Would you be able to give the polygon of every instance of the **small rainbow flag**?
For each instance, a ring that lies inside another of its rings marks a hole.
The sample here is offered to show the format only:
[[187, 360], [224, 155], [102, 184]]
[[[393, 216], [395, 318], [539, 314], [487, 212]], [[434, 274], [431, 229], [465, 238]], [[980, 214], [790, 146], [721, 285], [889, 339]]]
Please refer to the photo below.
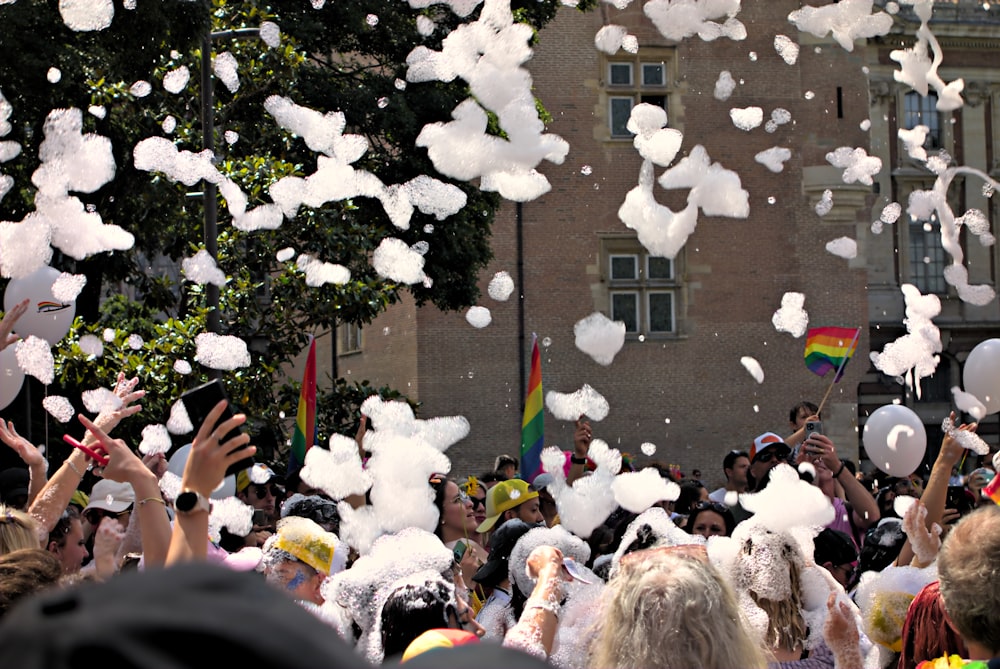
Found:
[[306, 453], [314, 444], [316, 431], [316, 350], [315, 339], [311, 337], [309, 349], [301, 387], [296, 422], [292, 438], [287, 471], [289, 475], [299, 470], [304, 464]]
[[1000, 504], [1000, 475], [997, 475], [982, 489], [981, 494], [987, 497], [997, 504]]
[[831, 369], [836, 371], [834, 383], [838, 382], [843, 374], [843, 370], [847, 362], [855, 352], [861, 328], [829, 327], [818, 327], [808, 329], [804, 358], [806, 365], [812, 372], [820, 376], [825, 376]]
[[523, 478], [530, 482], [541, 470], [541, 455], [544, 444], [544, 427], [542, 382], [540, 358], [537, 336], [533, 334], [533, 339], [530, 374], [526, 397], [522, 424], [521, 455], [520, 471]]

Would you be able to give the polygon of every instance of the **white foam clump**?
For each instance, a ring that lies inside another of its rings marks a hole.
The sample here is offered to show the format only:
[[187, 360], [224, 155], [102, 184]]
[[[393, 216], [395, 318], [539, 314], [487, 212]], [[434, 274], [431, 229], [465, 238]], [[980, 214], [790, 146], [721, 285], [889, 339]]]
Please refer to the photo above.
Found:
[[924, 146], [929, 131], [929, 127], [925, 125], [916, 125], [912, 129], [900, 128], [897, 133], [899, 138], [903, 143], [909, 157], [919, 161], [927, 161], [928, 155]]
[[112, 0], [59, 0], [59, 11], [64, 24], [72, 30], [80, 32], [100, 31], [110, 26], [114, 16], [114, 4]]
[[190, 72], [187, 66], [181, 66], [163, 75], [163, 86], [166, 91], [173, 94], [178, 94], [184, 90], [188, 84], [190, 79]]
[[423, 256], [400, 239], [392, 238], [384, 238], [372, 254], [372, 266], [380, 276], [407, 284], [415, 284], [426, 280], [427, 276], [423, 272], [425, 261]]
[[144, 171], [156, 171], [165, 174], [169, 179], [191, 186], [203, 179], [211, 183], [219, 183], [221, 176], [213, 165], [213, 154], [209, 149], [196, 154], [186, 150], [180, 151], [172, 141], [161, 137], [150, 137], [138, 142], [133, 149], [133, 159], [136, 169]]
[[935, 295], [921, 295], [920, 290], [911, 284], [903, 284], [901, 288], [906, 304], [904, 323], [908, 333], [885, 345], [882, 352], [872, 351], [870, 357], [875, 367], [890, 377], [899, 377], [907, 374], [907, 385], [916, 389], [918, 399], [920, 395], [919, 379], [934, 375], [939, 359], [938, 353], [943, 350], [939, 331], [932, 319], [939, 314], [941, 309], [940, 299]]
[[983, 404], [975, 395], [961, 390], [957, 385], [950, 389], [954, 397], [955, 405], [959, 410], [969, 414], [977, 421], [981, 420], [987, 414], [988, 410]]
[[231, 533], [238, 536], [245, 536], [252, 530], [252, 518], [254, 509], [234, 496], [230, 496], [219, 500], [213, 500], [209, 517], [209, 527], [208, 532], [211, 539], [217, 542], [221, 537], [221, 529], [225, 528]]
[[51, 228], [43, 218], [30, 214], [20, 223], [0, 221], [0, 275], [11, 278], [24, 278], [51, 261], [52, 254], [51, 241]]
[[225, 273], [217, 266], [215, 258], [205, 249], [201, 249], [193, 256], [182, 261], [182, 271], [187, 279], [197, 284], [213, 284], [220, 287], [224, 286], [227, 280]]
[[192, 370], [191, 364], [187, 360], [179, 359], [174, 361], [172, 369], [179, 374], [184, 375], [190, 374]]
[[67, 423], [72, 419], [75, 413], [75, 409], [68, 398], [60, 396], [53, 395], [43, 398], [42, 405], [47, 412], [61, 423]]
[[681, 146], [683, 135], [677, 130], [665, 127], [668, 121], [666, 112], [662, 107], [646, 103], [640, 103], [632, 108], [626, 128], [634, 134], [633, 145], [643, 158], [661, 166], [668, 166], [674, 159]]
[[576, 322], [574, 326], [575, 344], [578, 349], [589, 356], [597, 363], [606, 366], [610, 365], [619, 351], [623, 348], [626, 330], [625, 324], [620, 321], [613, 321], [600, 312], [595, 312], [589, 316]]
[[152, 90], [152, 86], [148, 81], [142, 80], [138, 80], [131, 85], [129, 92], [137, 98], [142, 98], [148, 96]]
[[78, 344], [81, 351], [88, 356], [101, 357], [103, 354], [104, 345], [101, 339], [95, 335], [88, 334], [80, 337]]
[[937, 94], [936, 110], [940, 112], [953, 111], [962, 107], [964, 103], [961, 94], [964, 89], [964, 80], [960, 78], [946, 84], [939, 74], [938, 69], [943, 60], [943, 55], [940, 44], [929, 26], [933, 11], [933, 3], [928, 0], [913, 0], [905, 4], [914, 4], [914, 11], [922, 23], [916, 32], [917, 39], [913, 46], [905, 49], [891, 51], [889, 57], [900, 64], [900, 69], [893, 72], [894, 79], [911, 87], [922, 96], [926, 97], [931, 87]]
[[584, 384], [579, 390], [569, 394], [550, 391], [545, 395], [545, 406], [558, 420], [575, 421], [584, 415], [595, 421], [601, 421], [608, 415], [610, 407], [606, 399], [588, 384]]
[[514, 282], [508, 272], [504, 271], [498, 271], [489, 282], [487, 291], [490, 297], [495, 300], [502, 302], [507, 301], [513, 292], [515, 287]]
[[724, 101], [729, 99], [736, 86], [736, 82], [728, 70], [723, 70], [720, 73], [714, 87], [713, 95], [717, 100]]
[[593, 439], [587, 455], [597, 466], [591, 475], [579, 479], [571, 486], [567, 485], [563, 468], [564, 456], [561, 450], [555, 447], [549, 447], [543, 450], [542, 459], [543, 470], [552, 474], [554, 479], [549, 488], [556, 502], [562, 526], [579, 537], [587, 538], [618, 506], [612, 488], [613, 480], [621, 470], [621, 453], [616, 449], [611, 449], [603, 440]]
[[[721, 0], [699, 3], [664, 0], [652, 0], [644, 5], [644, 12], [667, 40], [680, 41], [695, 34], [704, 41], [712, 41], [722, 36], [738, 42], [746, 39], [747, 34], [745, 26], [735, 17], [740, 10], [741, 0]], [[723, 19], [723, 23], [717, 23], [718, 19]]]
[[107, 388], [98, 388], [85, 391], [81, 394], [81, 399], [86, 409], [92, 413], [99, 413], [107, 411], [115, 411], [122, 406], [122, 399], [111, 390]]
[[955, 220], [956, 226], [963, 226], [967, 228], [969, 232], [977, 236], [982, 246], [990, 246], [994, 244], [996, 240], [991, 231], [991, 225], [988, 217], [983, 211], [974, 208], [968, 210], [960, 217]]
[[193, 431], [194, 427], [188, 414], [183, 401], [177, 400], [172, 404], [166, 427], [171, 434], [180, 435], [187, 434]]
[[306, 286], [317, 287], [327, 284], [342, 285], [350, 281], [351, 275], [350, 270], [342, 265], [321, 261], [307, 254], [301, 254], [297, 260], [297, 266], [299, 270], [304, 272], [306, 276]]
[[871, 119], [863, 119], [859, 124], [859, 128], [863, 131], [867, 132], [871, 127]]
[[236, 58], [232, 53], [227, 51], [217, 54], [212, 60], [213, 71], [215, 75], [226, 87], [230, 93], [234, 93], [239, 89], [240, 83], [238, 73], [238, 64]]
[[352, 439], [343, 435], [333, 434], [329, 442], [329, 449], [314, 447], [307, 450], [301, 477], [307, 485], [321, 489], [335, 500], [341, 500], [351, 495], [361, 495], [368, 491], [372, 484], [371, 474], [363, 467], [357, 443]]
[[817, 203], [814, 208], [817, 215], [822, 217], [828, 214], [833, 209], [833, 194], [831, 189], [825, 189], [820, 199]]
[[145, 455], [164, 453], [168, 452], [172, 445], [171, 437], [167, 428], [164, 424], [154, 424], [143, 427], [142, 434], [142, 440], [138, 447], [139, 452]]
[[425, 37], [430, 36], [436, 28], [436, 23], [428, 17], [424, 15], [418, 15], [416, 19], [416, 26], [418, 34]]
[[[551, 183], [535, 169], [543, 160], [558, 164], [563, 162], [569, 150], [569, 144], [560, 137], [546, 133], [534, 102], [531, 73], [521, 65], [532, 56], [533, 30], [529, 25], [515, 22], [509, 3], [502, 0], [486, 0], [477, 21], [460, 25], [443, 40], [441, 52], [422, 46], [415, 47], [407, 56], [407, 81], [412, 83], [436, 80], [450, 82], [459, 77], [467, 82], [473, 95], [460, 103], [451, 113], [452, 122], [425, 124], [416, 141], [418, 147], [425, 148], [437, 171], [454, 178], [467, 181], [478, 178], [481, 190], [498, 192], [504, 198], [519, 201], [535, 199], [551, 189]], [[488, 110], [493, 111], [505, 137], [487, 134]]]
[[161, 127], [164, 133], [169, 134], [173, 133], [173, 132], [176, 127], [176, 118], [171, 115], [166, 116], [161, 124]]
[[101, 119], [105, 119], [107, 111], [105, 107], [100, 105], [92, 105], [88, 107], [88, 113], [89, 113], [96, 118]]
[[33, 335], [15, 343], [15, 355], [18, 365], [25, 373], [35, 377], [46, 386], [54, 381], [54, 359], [48, 342]]
[[[833, 521], [835, 517], [834, 507], [824, 493], [817, 487], [799, 478], [799, 473], [788, 464], [780, 464], [771, 470], [769, 483], [762, 491], [754, 493], [743, 493], [739, 495], [740, 504], [747, 510], [755, 514], [756, 521], [765, 525], [773, 532], [786, 531], [799, 526], [824, 526]], [[788, 500], [796, 500], [791, 506]]]
[[[423, 213], [435, 216], [436, 220], [441, 221], [458, 212], [466, 205], [468, 197], [464, 191], [456, 185], [447, 183], [426, 175], [420, 175], [401, 185], [399, 190], [409, 203]], [[408, 229], [408, 224], [404, 227], [397, 224], [402, 229]]]
[[729, 113], [734, 126], [745, 131], [749, 131], [760, 126], [763, 121], [763, 111], [762, 107], [753, 106], [744, 108], [731, 108]]
[[743, 356], [740, 360], [743, 367], [751, 374], [758, 384], [763, 383], [764, 377], [764, 372], [759, 362], [754, 358], [750, 356]]
[[779, 34], [774, 37], [774, 47], [779, 56], [789, 65], [794, 65], [797, 61], [800, 49], [798, 44], [793, 41], [786, 35]]
[[291, 247], [287, 247], [278, 251], [276, 255], [277, 262], [285, 262], [290, 260], [295, 257], [296, 253], [295, 249]]
[[[408, 403], [400, 401], [385, 401], [377, 396], [371, 396], [361, 405], [361, 413], [369, 417], [372, 429], [376, 432], [392, 433], [415, 438], [442, 452], [468, 435], [470, 427], [468, 420], [461, 416], [445, 417], [436, 417], [429, 419], [416, 419], [412, 409]], [[366, 435], [366, 449], [368, 438], [373, 435], [370, 433]]]
[[51, 288], [52, 294], [55, 299], [63, 302], [74, 302], [87, 282], [87, 276], [80, 274], [72, 274], [64, 272], [53, 282]]
[[480, 329], [487, 327], [492, 322], [492, 315], [488, 308], [480, 306], [472, 306], [467, 310], [465, 318], [468, 323], [475, 328]]
[[54, 84], [59, 82], [62, 77], [62, 71], [55, 67], [51, 67], [47, 72], [47, 77], [46, 77], [49, 82]]
[[952, 418], [949, 416], [942, 421], [942, 431], [947, 435], [953, 438], [961, 446], [979, 455], [988, 455], [990, 451], [990, 447], [975, 431], [967, 430], [959, 430], [956, 426]]
[[259, 27], [259, 35], [262, 41], [270, 48], [277, 48], [281, 42], [281, 35], [280, 28], [277, 23], [270, 21], [263, 21]]
[[635, 472], [628, 472], [622, 473], [615, 477], [612, 487], [615, 499], [620, 506], [633, 513], [640, 513], [660, 501], [676, 501], [680, 493], [680, 488], [676, 483], [667, 480], [660, 476], [657, 470], [652, 467]]
[[220, 370], [232, 370], [249, 366], [252, 360], [245, 341], [237, 337], [229, 335], [221, 335], [206, 332], [199, 334], [196, 338], [196, 350], [195, 361], [209, 368]]
[[595, 47], [602, 52], [613, 55], [621, 48], [623, 40], [628, 33], [624, 26], [612, 24], [608, 24], [601, 27], [595, 35]]
[[826, 153], [826, 160], [835, 167], [843, 169], [842, 179], [846, 183], [858, 182], [867, 185], [872, 185], [874, 176], [882, 169], [882, 160], [875, 156], [869, 156], [863, 148], [859, 147], [852, 149], [848, 147], [839, 147], [833, 152]]
[[749, 193], [743, 189], [737, 173], [712, 162], [703, 146], [695, 145], [687, 156], [665, 171], [657, 181], [664, 189], [689, 188], [686, 208], [677, 213], [657, 202], [653, 190], [654, 179], [653, 162], [646, 160], [641, 167], [638, 185], [629, 192], [618, 212], [619, 219], [629, 228], [636, 231], [639, 241], [651, 254], [673, 259], [696, 229], [698, 210], [709, 216], [725, 216], [735, 218], [746, 218], [749, 214]]
[[772, 324], [778, 332], [787, 332], [797, 338], [805, 334], [809, 320], [808, 314], [804, 309], [805, 294], [797, 292], [787, 292], [782, 296], [781, 307], [772, 315]]
[[830, 241], [825, 245], [825, 249], [832, 254], [848, 260], [853, 259], [857, 256], [857, 240], [847, 237], [840, 237]]
[[239, 139], [239, 135], [236, 131], [228, 130], [224, 134], [224, 138], [227, 144], [231, 145], [236, 143]]
[[882, 11], [872, 14], [873, 0], [855, 0], [821, 7], [805, 6], [788, 14], [788, 20], [800, 30], [821, 38], [831, 33], [833, 37], [844, 50], [853, 52], [854, 40], [884, 35], [888, 33], [892, 26], [892, 17]]
[[775, 146], [760, 152], [755, 155], [755, 161], [767, 167], [771, 172], [778, 173], [782, 172], [784, 168], [784, 163], [790, 159], [792, 154], [789, 148]]
[[895, 202], [891, 202], [884, 207], [880, 215], [880, 220], [885, 223], [892, 224], [898, 220], [902, 212], [902, 208], [900, 204]]
[[127, 339], [126, 342], [130, 349], [135, 350], [140, 350], [144, 345], [144, 339], [140, 335], [136, 334], [130, 334]]
[[656, 452], [656, 445], [650, 442], [645, 442], [639, 447], [642, 453], [647, 456], [653, 456]]

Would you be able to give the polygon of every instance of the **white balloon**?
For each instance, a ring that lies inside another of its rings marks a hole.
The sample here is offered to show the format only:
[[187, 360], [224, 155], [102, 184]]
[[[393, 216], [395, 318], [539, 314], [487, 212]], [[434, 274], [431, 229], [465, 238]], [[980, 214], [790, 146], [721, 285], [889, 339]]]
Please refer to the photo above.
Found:
[[985, 406], [988, 415], [1000, 411], [1000, 339], [995, 338], [986, 340], [977, 345], [970, 353], [965, 363], [963, 372], [964, 390], [973, 395]]
[[[168, 461], [167, 471], [172, 473], [181, 478], [192, 446], [193, 445], [189, 443], [182, 446], [175, 451]], [[235, 475], [230, 475], [225, 477], [219, 487], [211, 493], [210, 498], [219, 500], [236, 495], [236, 479]]]
[[863, 441], [868, 457], [876, 467], [887, 474], [898, 477], [907, 476], [915, 471], [923, 459], [926, 449], [926, 430], [919, 416], [908, 407], [891, 404], [880, 407], [866, 421], [863, 432]]
[[0, 409], [7, 407], [17, 396], [23, 384], [24, 373], [17, 364], [14, 346], [9, 346], [0, 352]]
[[27, 311], [15, 324], [14, 331], [23, 338], [33, 335], [45, 340], [52, 346], [59, 342], [68, 332], [75, 316], [75, 301], [65, 302], [56, 299], [52, 293], [52, 286], [61, 273], [50, 266], [45, 266], [24, 277], [11, 279], [4, 294], [4, 310], [8, 311], [27, 297], [31, 302]]

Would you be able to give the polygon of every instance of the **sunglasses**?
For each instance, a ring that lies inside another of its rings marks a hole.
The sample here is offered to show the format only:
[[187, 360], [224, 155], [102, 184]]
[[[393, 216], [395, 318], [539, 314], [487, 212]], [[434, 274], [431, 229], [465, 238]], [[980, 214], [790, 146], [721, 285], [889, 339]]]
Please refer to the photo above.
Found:
[[255, 495], [259, 499], [265, 498], [269, 491], [272, 496], [277, 497], [281, 495], [283, 491], [280, 487], [275, 484], [267, 485], [255, 485], [253, 487]]
[[770, 449], [756, 456], [755, 462], [768, 463], [775, 459], [780, 461], [785, 459], [784, 457], [780, 456], [776, 453], [774, 449]]
[[91, 525], [98, 525], [103, 518], [119, 518], [128, 514], [131, 512], [131, 507], [120, 512], [112, 512], [108, 510], [95, 508], [89, 510], [85, 513], [85, 517]]
[[700, 501], [691, 506], [691, 512], [698, 512], [708, 510], [721, 514], [727, 513], [731, 513], [731, 510], [724, 504], [712, 501]]
[[463, 503], [467, 502], [471, 502], [473, 506], [473, 510], [480, 508], [485, 508], [486, 504], [485, 498], [482, 499], [475, 497], [462, 493], [461, 497], [463, 501]]

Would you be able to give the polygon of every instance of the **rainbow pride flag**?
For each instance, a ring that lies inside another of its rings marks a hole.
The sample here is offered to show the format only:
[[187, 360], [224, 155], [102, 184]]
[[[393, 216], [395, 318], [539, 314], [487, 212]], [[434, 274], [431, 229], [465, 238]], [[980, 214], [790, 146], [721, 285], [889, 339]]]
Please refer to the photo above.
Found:
[[1000, 504], [1000, 475], [997, 475], [982, 489], [981, 494], [987, 497], [997, 504]]
[[287, 473], [291, 474], [299, 470], [304, 464], [306, 452], [314, 445], [316, 430], [316, 346], [315, 339], [311, 338], [300, 392], [297, 416], [291, 443]]
[[820, 376], [825, 376], [831, 369], [836, 371], [834, 383], [838, 382], [842, 376], [847, 362], [855, 352], [861, 328], [829, 327], [818, 327], [808, 329], [804, 358], [806, 365], [812, 372]]
[[541, 455], [544, 445], [544, 426], [542, 381], [540, 357], [537, 336], [533, 334], [533, 338], [530, 373], [522, 424], [522, 432], [520, 454], [521, 458], [520, 467], [521, 476], [530, 483], [541, 470]]

